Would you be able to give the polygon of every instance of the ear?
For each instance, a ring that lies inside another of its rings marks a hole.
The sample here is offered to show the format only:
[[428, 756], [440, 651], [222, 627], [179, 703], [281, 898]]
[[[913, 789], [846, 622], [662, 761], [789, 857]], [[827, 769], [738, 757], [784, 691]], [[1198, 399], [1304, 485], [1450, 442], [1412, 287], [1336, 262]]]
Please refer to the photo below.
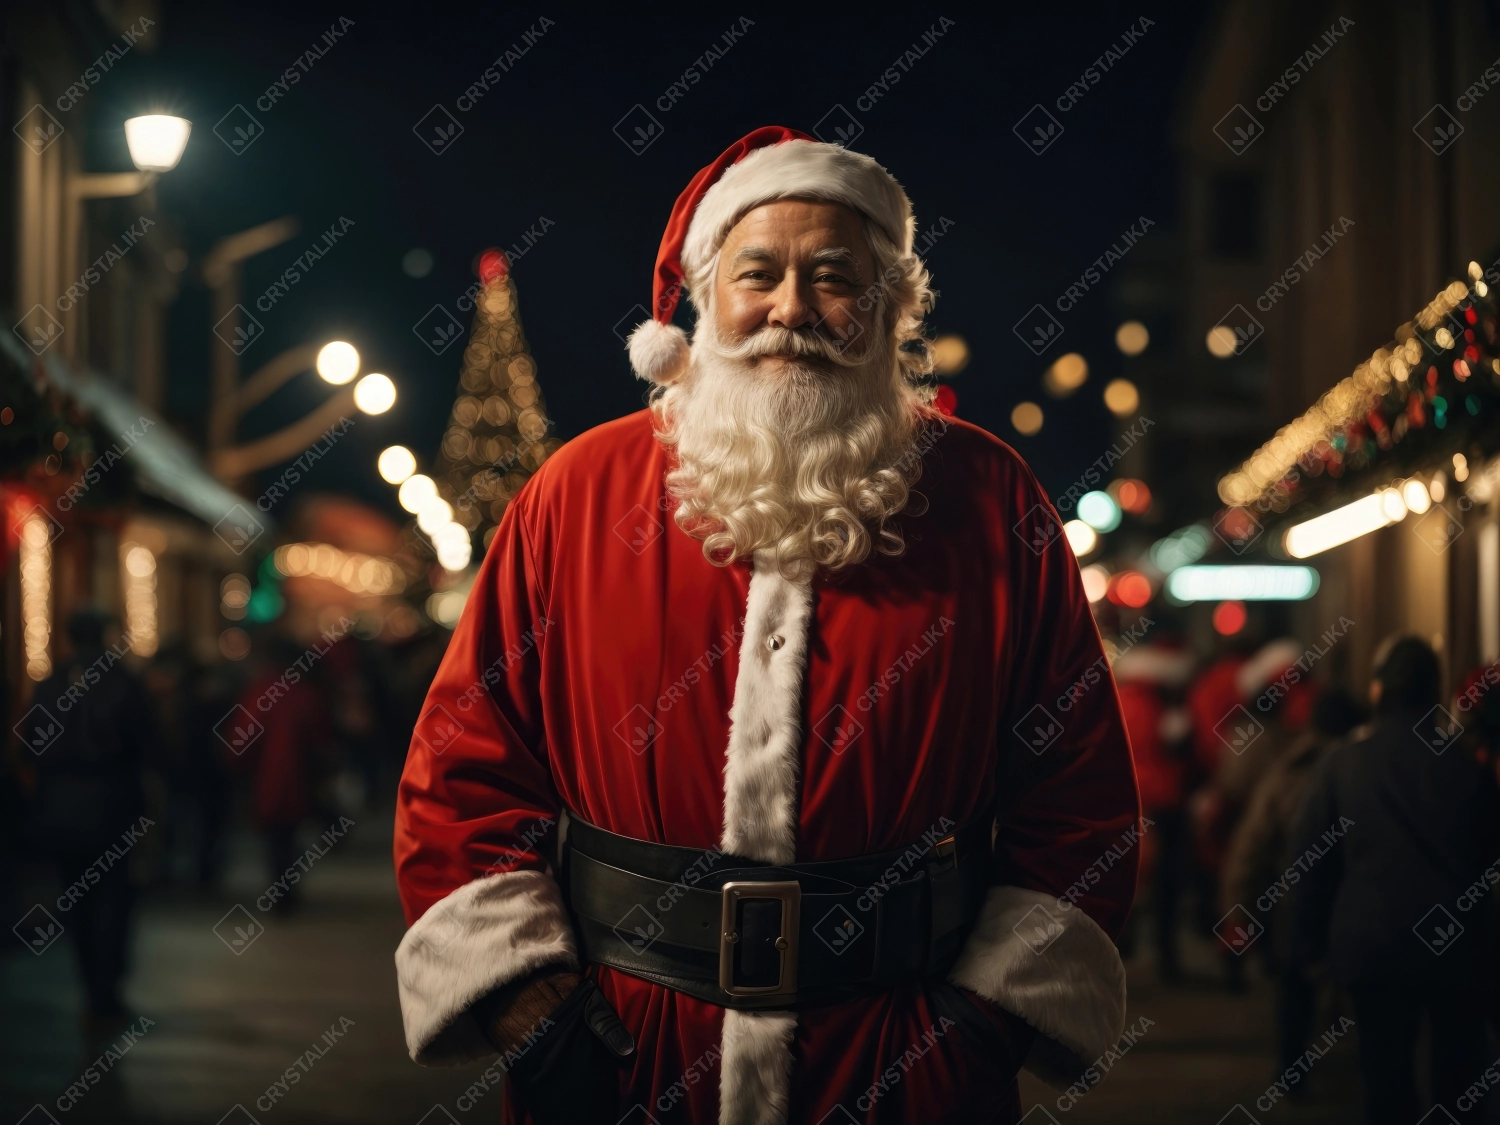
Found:
[[638, 378], [657, 384], [671, 383], [681, 377], [689, 362], [690, 350], [686, 335], [682, 329], [673, 324], [659, 322], [653, 319], [643, 322], [632, 332], [627, 343], [631, 365]]

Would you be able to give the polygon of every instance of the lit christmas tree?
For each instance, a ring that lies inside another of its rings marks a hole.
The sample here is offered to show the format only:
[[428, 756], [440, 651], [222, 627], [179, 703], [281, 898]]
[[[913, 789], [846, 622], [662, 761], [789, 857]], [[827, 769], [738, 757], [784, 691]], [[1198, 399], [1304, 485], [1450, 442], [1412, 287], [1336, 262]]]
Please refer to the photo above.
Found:
[[453, 519], [471, 533], [481, 532], [486, 548], [508, 504], [529, 477], [562, 442], [553, 435], [537, 376], [537, 364], [530, 353], [518, 314], [518, 296], [504, 252], [492, 249], [481, 254], [479, 270], [482, 289], [477, 296], [470, 338], [463, 355], [459, 388], [432, 472], [440, 496], [453, 507]]

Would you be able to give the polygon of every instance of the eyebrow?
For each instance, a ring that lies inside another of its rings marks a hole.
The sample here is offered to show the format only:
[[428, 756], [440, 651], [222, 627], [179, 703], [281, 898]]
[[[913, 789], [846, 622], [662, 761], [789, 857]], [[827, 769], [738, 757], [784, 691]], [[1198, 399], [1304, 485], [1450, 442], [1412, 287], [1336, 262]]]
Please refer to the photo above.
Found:
[[812, 264], [817, 265], [838, 265], [846, 268], [858, 278], [859, 274], [859, 263], [857, 257], [850, 249], [843, 247], [834, 247], [816, 251], [812, 257]]
[[[857, 279], [860, 273], [858, 257], [847, 247], [830, 247], [815, 252], [812, 256], [811, 262], [813, 266], [830, 265], [842, 266], [850, 271]], [[746, 246], [738, 250], [731, 259], [729, 264], [732, 269], [747, 261], [774, 261], [778, 255], [766, 248], [755, 246]]]

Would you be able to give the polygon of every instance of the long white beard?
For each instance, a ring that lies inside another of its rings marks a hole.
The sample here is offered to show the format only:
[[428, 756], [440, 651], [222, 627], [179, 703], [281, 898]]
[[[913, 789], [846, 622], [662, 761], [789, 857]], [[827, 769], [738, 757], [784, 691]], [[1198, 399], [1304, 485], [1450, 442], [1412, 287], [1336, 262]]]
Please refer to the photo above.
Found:
[[[677, 466], [668, 474], [668, 489], [679, 503], [675, 518], [684, 531], [704, 540], [704, 555], [721, 565], [764, 549], [772, 551], [785, 574], [806, 574], [819, 565], [834, 570], [862, 561], [872, 549], [895, 556], [905, 547], [898, 528], [890, 522], [907, 504], [921, 465], [915, 448], [922, 417], [920, 398], [899, 369], [893, 343], [869, 345], [860, 356], [842, 355], [820, 336], [770, 327], [727, 343], [705, 324], [695, 335], [689, 371], [652, 401], [660, 439], [675, 450]], [[794, 364], [777, 371], [755, 368], [753, 357], [770, 354], [816, 355], [828, 359], [828, 371]]]

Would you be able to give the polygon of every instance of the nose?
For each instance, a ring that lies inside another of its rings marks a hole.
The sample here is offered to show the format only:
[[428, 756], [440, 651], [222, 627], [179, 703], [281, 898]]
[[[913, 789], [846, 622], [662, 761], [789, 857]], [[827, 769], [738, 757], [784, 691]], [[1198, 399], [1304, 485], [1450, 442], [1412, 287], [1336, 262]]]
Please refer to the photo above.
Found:
[[794, 329], [812, 325], [817, 319], [813, 307], [798, 271], [788, 270], [783, 276], [780, 283], [771, 296], [771, 306], [766, 317], [766, 325]]

